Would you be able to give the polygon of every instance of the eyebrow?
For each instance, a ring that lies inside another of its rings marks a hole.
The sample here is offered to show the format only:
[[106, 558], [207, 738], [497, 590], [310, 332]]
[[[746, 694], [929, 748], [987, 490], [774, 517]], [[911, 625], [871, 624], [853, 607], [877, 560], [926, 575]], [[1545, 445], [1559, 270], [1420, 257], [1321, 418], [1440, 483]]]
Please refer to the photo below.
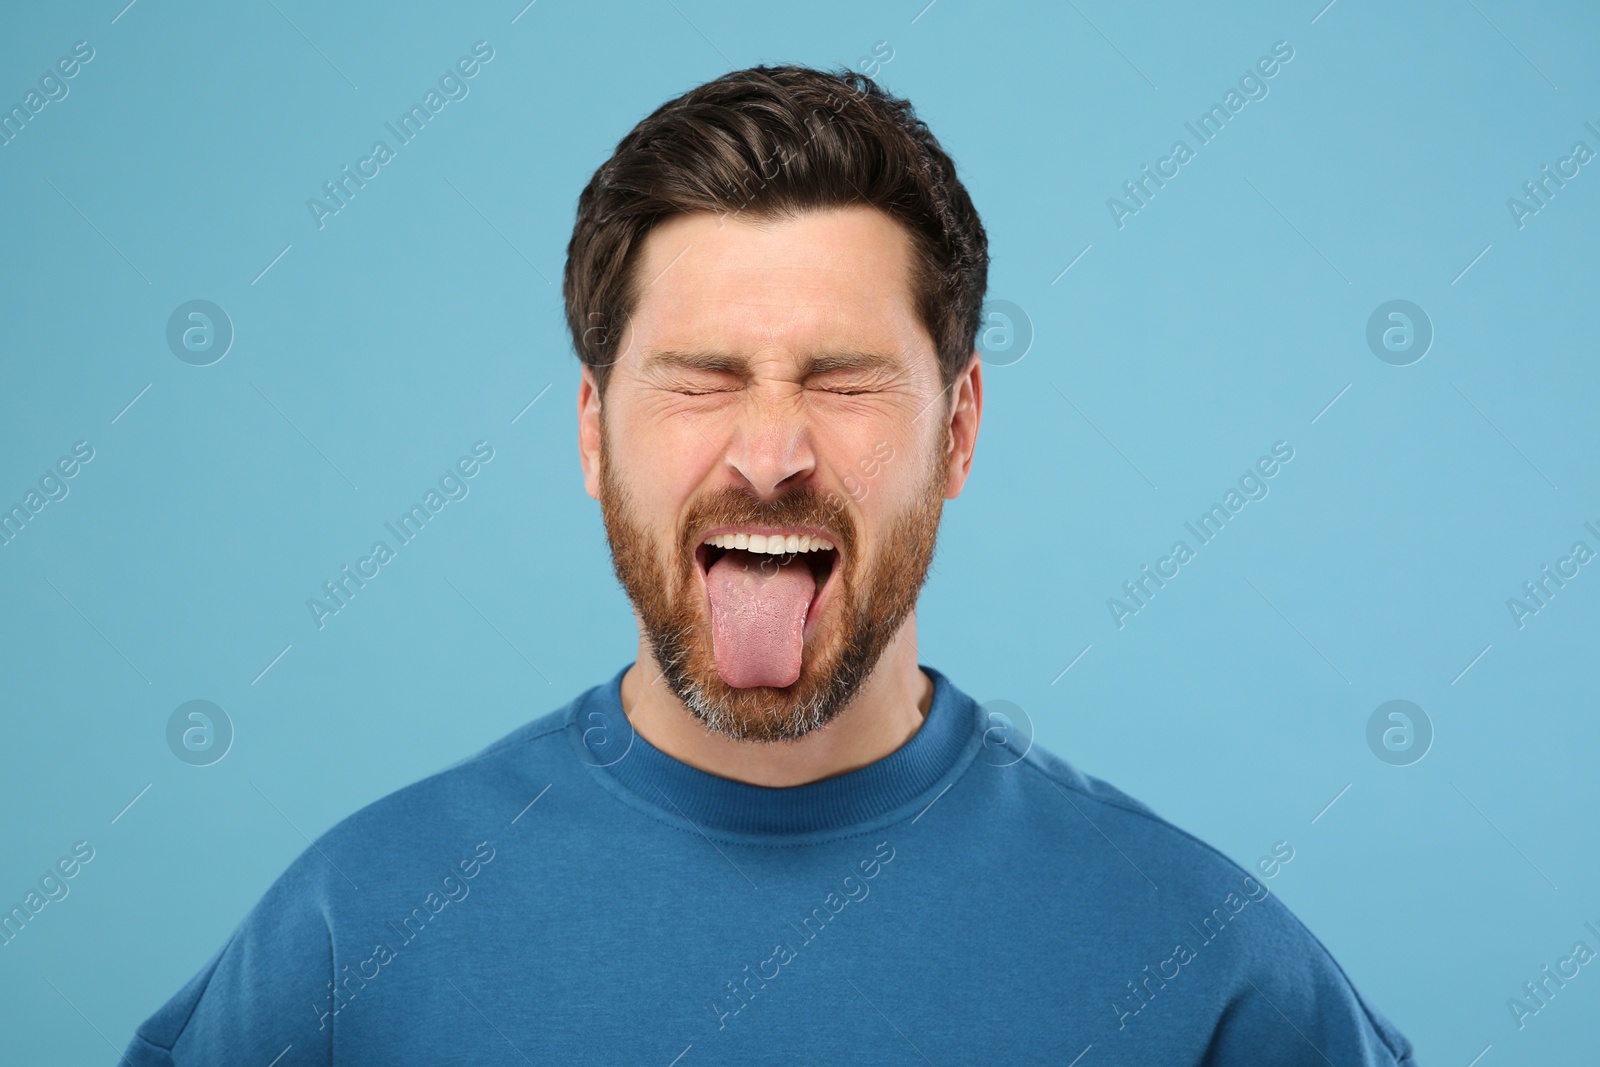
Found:
[[[665, 348], [648, 352], [644, 359], [644, 369], [677, 368], [741, 375], [748, 372], [748, 359], [723, 352], [691, 349]], [[849, 350], [816, 353], [803, 361], [803, 374], [807, 377], [843, 370], [896, 371], [901, 369], [900, 361], [880, 353]]]

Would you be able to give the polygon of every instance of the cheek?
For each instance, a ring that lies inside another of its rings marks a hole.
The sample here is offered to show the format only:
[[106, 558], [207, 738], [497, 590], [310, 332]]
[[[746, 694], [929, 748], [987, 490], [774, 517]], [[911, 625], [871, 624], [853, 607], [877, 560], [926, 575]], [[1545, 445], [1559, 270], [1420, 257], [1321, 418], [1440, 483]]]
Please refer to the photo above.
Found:
[[697, 425], [698, 416], [680, 412], [670, 413], [633, 413], [607, 427], [607, 462], [614, 470], [618, 482], [626, 488], [632, 500], [637, 518], [653, 527], [665, 529], [675, 525], [680, 510], [713, 468], [720, 454], [708, 438], [703, 426]]
[[875, 421], [855, 434], [854, 453], [850, 470], [858, 477], [867, 480], [881, 496], [890, 497], [903, 504], [921, 492], [936, 456], [941, 413], [936, 407], [919, 415], [915, 410]]
[[923, 444], [911, 441], [905, 432], [853, 433], [849, 441], [830, 448], [826, 461], [834, 491], [870, 540], [881, 534], [883, 528], [904, 512], [921, 492], [926, 476], [927, 457], [922, 454]]

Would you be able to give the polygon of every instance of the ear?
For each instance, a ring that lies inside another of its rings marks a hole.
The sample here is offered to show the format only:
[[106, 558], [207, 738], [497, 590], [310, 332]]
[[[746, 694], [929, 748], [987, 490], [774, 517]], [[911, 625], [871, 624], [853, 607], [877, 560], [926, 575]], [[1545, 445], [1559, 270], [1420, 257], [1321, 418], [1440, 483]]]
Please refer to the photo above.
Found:
[[954, 499], [960, 494], [971, 469], [981, 417], [983, 396], [982, 383], [982, 358], [976, 348], [964, 370], [959, 372], [952, 386], [953, 399], [949, 416], [949, 452], [950, 460], [945, 499]]
[[577, 396], [578, 418], [578, 445], [586, 492], [594, 499], [599, 499], [599, 469], [603, 430], [601, 419], [601, 399], [599, 386], [591, 368], [586, 364], [581, 367], [580, 385]]

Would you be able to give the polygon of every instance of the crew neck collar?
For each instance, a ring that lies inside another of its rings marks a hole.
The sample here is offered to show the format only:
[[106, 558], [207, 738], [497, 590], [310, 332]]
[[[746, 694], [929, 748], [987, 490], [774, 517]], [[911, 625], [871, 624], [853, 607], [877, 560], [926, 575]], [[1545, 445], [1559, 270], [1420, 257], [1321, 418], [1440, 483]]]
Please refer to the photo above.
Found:
[[859, 827], [916, 810], [936, 799], [972, 758], [982, 740], [976, 704], [937, 670], [919, 664], [935, 685], [930, 707], [919, 728], [902, 746], [871, 764], [837, 776], [793, 787], [758, 786], [708, 773], [679, 760], [652, 745], [632, 727], [621, 705], [620, 686], [631, 664], [572, 703], [566, 730], [579, 758], [593, 769], [602, 785], [670, 820], [734, 835], [809, 835]]

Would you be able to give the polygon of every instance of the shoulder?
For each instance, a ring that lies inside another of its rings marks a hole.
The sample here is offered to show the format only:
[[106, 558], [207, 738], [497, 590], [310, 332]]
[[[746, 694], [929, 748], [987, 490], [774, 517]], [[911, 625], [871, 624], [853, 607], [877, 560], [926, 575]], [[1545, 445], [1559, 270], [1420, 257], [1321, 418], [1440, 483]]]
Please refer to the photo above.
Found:
[[1144, 888], [1167, 897], [1206, 895], [1221, 881], [1235, 882], [1248, 872], [1209, 844], [1159, 815], [1146, 804], [1108, 782], [1087, 773], [1036, 741], [1031, 727], [1015, 720], [1012, 711], [981, 705], [952, 685], [979, 736], [977, 762], [1000, 772], [986, 775], [981, 803], [1005, 818], [1024, 818], [1031, 833], [1072, 849], [1076, 876], [1097, 875], [1105, 882], [1143, 876]]
[[[1031, 777], [1039, 805], [1057, 802], [1056, 824], [1065, 833], [1072, 827], [1090, 867], [1120, 879], [1119, 886], [1134, 887], [1107, 906], [1107, 918], [1137, 940], [1146, 940], [1150, 966], [1171, 977], [1202, 956], [1223, 990], [1224, 1017], [1296, 1020], [1296, 1025], [1336, 1046], [1359, 1050], [1358, 1063], [1412, 1063], [1412, 1046], [1401, 1032], [1365, 1000], [1326, 947], [1276, 895], [1274, 881], [1295, 858], [1294, 844], [1286, 839], [1270, 843], [1248, 869], [1116, 787], [1082, 771], [1053, 753], [1034, 745], [1016, 766]], [[1125, 1007], [1129, 1017], [1141, 1014], [1145, 1001], [1131, 994]], [[1231, 1040], [1227, 1027], [1219, 1027], [1217, 1041]]]
[[314, 927], [324, 938], [336, 915], [353, 906], [368, 908], [394, 878], [421, 868], [433, 872], [454, 867], [459, 856], [470, 856], [477, 842], [494, 839], [563, 767], [561, 757], [569, 747], [564, 735], [568, 714], [579, 699], [530, 721], [472, 755], [371, 802], [343, 818], [312, 841], [273, 882], [250, 913], [246, 924], [255, 928]]
[[[294, 864], [315, 872], [322, 883], [341, 877], [330, 868], [344, 857], [360, 871], [387, 879], [413, 865], [454, 865], [453, 852], [499, 837], [544, 788], [577, 769], [566, 734], [571, 714], [588, 693], [521, 726], [478, 751], [433, 774], [402, 787], [370, 803], [334, 824]], [[359, 884], [362, 880], [346, 867], [345, 871]]]
[[1035, 789], [1054, 795], [1063, 806], [1061, 818], [1079, 820], [1107, 834], [1113, 827], [1121, 836], [1114, 841], [1121, 847], [1132, 846], [1166, 872], [1175, 890], [1190, 891], [1218, 877], [1243, 877], [1249, 873], [1210, 844], [1164, 818], [1142, 802], [1108, 782], [1086, 773], [1055, 753], [1034, 744], [1020, 762], [1019, 769], [1033, 776]]
[[1208, 843], [1156, 813], [1149, 806], [1107, 782], [1082, 771], [1055, 754], [1034, 745], [1016, 769], [1030, 776], [1038, 805], [1054, 805], [1054, 825], [1084, 842], [1080, 866], [1107, 869], [1138, 893], [1128, 902], [1127, 909], [1182, 916], [1185, 925], [1197, 924], [1219, 907], [1241, 917], [1249, 905], [1272, 900], [1272, 907], [1255, 907], [1249, 924], [1241, 923], [1236, 928], [1257, 940], [1276, 941], [1282, 946], [1324, 951], [1307, 928], [1274, 898], [1272, 883], [1296, 855], [1291, 841], [1276, 841], [1248, 870]]
[[330, 1055], [328, 1008], [318, 1009], [332, 987], [335, 963], [358, 948], [370, 948], [373, 932], [381, 936], [421, 905], [435, 911], [468, 891], [467, 883], [495, 858], [495, 844], [516, 830], [516, 815], [560, 775], [578, 772], [564, 731], [571, 713], [588, 695], [587, 691], [563, 707], [540, 716], [450, 767], [397, 790], [347, 816], [311, 843], [276, 879], [200, 971], [140, 1027], [127, 1052], [136, 1063], [222, 1062], [223, 1052], [249, 1045], [268, 1060], [281, 1035], [298, 1033], [308, 1056]]

